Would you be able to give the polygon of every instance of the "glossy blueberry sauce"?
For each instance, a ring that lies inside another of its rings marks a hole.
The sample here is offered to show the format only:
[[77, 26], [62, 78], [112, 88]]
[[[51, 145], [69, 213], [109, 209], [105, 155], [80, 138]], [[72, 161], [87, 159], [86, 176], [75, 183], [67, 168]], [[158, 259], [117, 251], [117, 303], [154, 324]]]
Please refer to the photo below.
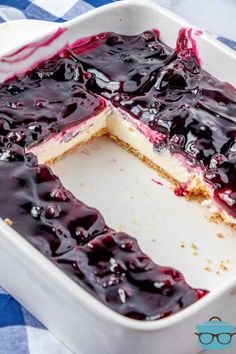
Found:
[[18, 145], [10, 143], [8, 138], [0, 136], [0, 158], [1, 162], [0, 185], [5, 187], [1, 192], [1, 197], [0, 214], [2, 218], [8, 218], [13, 221], [13, 227], [45, 255], [51, 258], [61, 255], [77, 246], [86, 243], [94, 237], [107, 231], [108, 229], [102, 216], [97, 210], [89, 207], [77, 199], [67, 190], [62, 186], [59, 179], [55, 176], [50, 168], [45, 165], [38, 165], [37, 160], [33, 154], [25, 154], [24, 149]]
[[109, 98], [113, 97], [115, 93], [128, 93], [138, 94], [143, 91], [144, 86], [146, 90], [153, 85], [152, 77], [152, 73], [158, 71], [170, 62], [175, 55], [170, 48], [159, 42], [159, 32], [155, 31], [148, 31], [136, 36], [121, 36], [114, 33], [107, 33], [100, 35], [91, 37], [86, 43], [73, 48], [73, 55], [82, 65], [85, 70], [93, 74], [87, 84], [88, 89]]
[[[0, 87], [0, 214], [3, 219], [8, 218], [13, 222], [12, 227], [84, 288], [106, 305], [125, 316], [142, 320], [152, 320], [162, 318], [179, 311], [205, 295], [207, 291], [190, 288], [180, 273], [172, 268], [158, 266], [140, 250], [135, 239], [127, 234], [116, 232], [107, 226], [101, 214], [78, 200], [64, 187], [48, 166], [38, 164], [36, 155], [26, 153], [25, 148], [41, 142], [52, 135], [84, 120], [102, 110], [106, 106], [103, 97], [110, 98], [114, 104], [129, 112], [135, 117], [148, 125], [154, 130], [163, 134], [163, 141], [156, 145], [156, 149], [170, 148], [173, 153], [182, 153], [187, 157], [191, 165], [199, 164], [206, 169], [205, 179], [212, 169], [206, 167], [212, 160], [212, 146], [222, 145], [227, 131], [227, 137], [232, 137], [233, 121], [230, 114], [234, 112], [234, 93], [229, 87], [218, 82], [202, 71], [193, 56], [183, 58], [160, 42], [156, 31], [148, 31], [138, 36], [121, 36], [111, 33], [94, 36], [75, 47], [64, 51], [27, 74], [4, 83]], [[210, 179], [217, 192], [228, 187], [228, 183], [222, 187], [222, 165], [227, 172], [230, 168], [228, 155], [224, 153], [217, 158], [213, 167], [215, 176]], [[214, 116], [220, 123], [224, 115], [226, 123], [214, 128]], [[212, 112], [218, 103], [219, 108], [217, 117]], [[225, 141], [225, 151], [230, 148]], [[226, 95], [226, 89], [231, 93]]]
[[140, 320], [153, 320], [161, 318], [177, 312], [205, 295], [206, 292], [202, 290], [194, 290], [187, 285], [181, 273], [171, 268], [158, 266], [147, 256], [141, 251], [137, 243], [136, 239], [124, 233], [115, 233], [111, 231], [102, 234], [94, 238], [85, 245], [76, 247], [72, 250], [57, 259], [58, 264], [80, 284], [97, 297], [101, 301], [122, 314]]
[[21, 138], [21, 145], [26, 146], [31, 146], [44, 140], [49, 136], [82, 121], [103, 110], [105, 106], [105, 101], [101, 98], [89, 92], [85, 89], [86, 77], [91, 75], [88, 73], [84, 73], [80, 64], [75, 62], [67, 51], [63, 51], [60, 55], [42, 64], [35, 70], [19, 78], [8, 81], [0, 87], [0, 124], [3, 122], [14, 142], [18, 142]]

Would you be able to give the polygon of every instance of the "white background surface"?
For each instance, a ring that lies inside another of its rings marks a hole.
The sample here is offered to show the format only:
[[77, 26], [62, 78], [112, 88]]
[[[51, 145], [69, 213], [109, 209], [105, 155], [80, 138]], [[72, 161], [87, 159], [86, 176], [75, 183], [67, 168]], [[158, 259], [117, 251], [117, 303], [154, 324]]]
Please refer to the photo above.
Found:
[[236, 41], [236, 0], [152, 0], [152, 2], [157, 3], [164, 6], [180, 15], [194, 24], [213, 33], [229, 38]]

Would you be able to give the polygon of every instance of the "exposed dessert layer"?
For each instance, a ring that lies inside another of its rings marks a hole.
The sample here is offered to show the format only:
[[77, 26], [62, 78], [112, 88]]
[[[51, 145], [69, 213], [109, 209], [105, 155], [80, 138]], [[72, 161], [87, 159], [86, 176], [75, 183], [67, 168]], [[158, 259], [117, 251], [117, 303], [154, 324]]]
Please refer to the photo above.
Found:
[[142, 132], [142, 127], [138, 121], [133, 118], [118, 112], [117, 110], [114, 110], [112, 114], [108, 117], [107, 122], [107, 128], [110, 135], [117, 138], [122, 142], [126, 143], [131, 150], [132, 148], [139, 152], [143, 159], [149, 160], [153, 165], [158, 167], [163, 170], [168, 178], [172, 179], [175, 184], [179, 185], [187, 183], [191, 178], [192, 175], [190, 171], [188, 171], [186, 167], [181, 164], [179, 159], [171, 154], [169, 150], [165, 149], [159, 152], [155, 152], [155, 146], [151, 140], [150, 135], [152, 134], [152, 139], [158, 139], [158, 134], [153, 134], [152, 130], [146, 127], [144, 132]]
[[33, 146], [26, 149], [27, 152], [30, 152], [36, 155], [39, 163], [47, 163], [51, 164], [66, 154], [73, 150], [77, 147], [81, 145], [86, 143], [92, 139], [98, 137], [107, 133], [107, 124], [106, 120], [108, 113], [106, 109], [104, 111], [88, 119], [65, 130], [55, 134], [49, 137], [41, 143]]
[[208, 208], [210, 214], [219, 215], [218, 220], [230, 225], [236, 224], [236, 220], [217, 206], [217, 204], [212, 200], [213, 194], [212, 188], [205, 183], [200, 173], [196, 173], [195, 169], [186, 165], [183, 159], [182, 155], [172, 154], [167, 149], [163, 149], [159, 152], [155, 152], [155, 146], [151, 140], [158, 140], [158, 135], [150, 129], [132, 117], [120, 112], [116, 109], [112, 110], [108, 109], [97, 115], [62, 132], [55, 134], [41, 143], [25, 150], [31, 152], [37, 156], [39, 163], [45, 163], [52, 164], [58, 159], [69, 153], [79, 146], [86, 143], [92, 139], [108, 133], [109, 136], [123, 147], [134, 154], [142, 160], [149, 166], [154, 169], [163, 177], [169, 180], [172, 184], [178, 188], [185, 185], [185, 193], [186, 197], [195, 199], [204, 200], [203, 204]]

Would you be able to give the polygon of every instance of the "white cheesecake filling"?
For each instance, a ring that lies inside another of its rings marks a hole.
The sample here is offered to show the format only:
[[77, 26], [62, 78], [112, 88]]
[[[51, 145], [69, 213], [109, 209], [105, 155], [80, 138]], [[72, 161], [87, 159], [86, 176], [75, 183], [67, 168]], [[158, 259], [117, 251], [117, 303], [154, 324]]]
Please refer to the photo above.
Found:
[[97, 136], [100, 132], [104, 134], [104, 130], [106, 129], [107, 125], [106, 120], [108, 112], [108, 109], [105, 109], [104, 111], [76, 125], [66, 129], [67, 130], [56, 134], [43, 142], [28, 149], [27, 148], [27, 152], [31, 152], [36, 155], [40, 164], [52, 161], [58, 157], [62, 156], [64, 154], [68, 151], [78, 146], [87, 142], [91, 139]]

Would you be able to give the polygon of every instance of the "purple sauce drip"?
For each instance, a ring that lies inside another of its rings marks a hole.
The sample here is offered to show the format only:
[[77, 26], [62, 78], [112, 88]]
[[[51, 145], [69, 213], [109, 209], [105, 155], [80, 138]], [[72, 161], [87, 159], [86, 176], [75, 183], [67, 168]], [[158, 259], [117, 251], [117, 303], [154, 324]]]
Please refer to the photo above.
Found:
[[[158, 97], [165, 97], [162, 109], [157, 108], [158, 100], [153, 109], [160, 114], [164, 109], [168, 110], [166, 102], [170, 101], [170, 108], [173, 102], [191, 99], [200, 69], [193, 62], [179, 63], [181, 75], [176, 76], [174, 72], [164, 78], [160, 75], [178, 62], [177, 55], [158, 41], [157, 32], [146, 32], [139, 36], [119, 36], [112, 33], [94, 37], [84, 45], [68, 51], [64, 51], [28, 74], [2, 84], [0, 88], [0, 183], [1, 187], [0, 208], [0, 217], [11, 219], [16, 230], [33, 245], [83, 287], [112, 309], [126, 316], [143, 320], [157, 319], [170, 315], [191, 304], [206, 294], [206, 291], [191, 288], [185, 281], [181, 273], [171, 268], [158, 266], [140, 250], [134, 238], [123, 233], [117, 233], [108, 227], [100, 213], [77, 199], [61, 185], [60, 181], [46, 165], [39, 165], [35, 156], [25, 152], [25, 147], [30, 146], [42, 141], [52, 134], [78, 123], [103, 109], [105, 104], [101, 96], [110, 97], [116, 105], [121, 106], [139, 119], [143, 120], [143, 110], [146, 106], [147, 115], [151, 118], [150, 97], [155, 102], [154, 95], [157, 91]], [[155, 122], [153, 129], [160, 130], [170, 141], [168, 127]], [[128, 97], [133, 101], [132, 108], [124, 97]], [[190, 86], [187, 90], [182, 84], [184, 79]], [[174, 147], [169, 143], [173, 152], [183, 149]], [[139, 112], [133, 112], [139, 100]], [[146, 124], [150, 124], [153, 119], [148, 119]], [[186, 66], [187, 71], [182, 78]]]

